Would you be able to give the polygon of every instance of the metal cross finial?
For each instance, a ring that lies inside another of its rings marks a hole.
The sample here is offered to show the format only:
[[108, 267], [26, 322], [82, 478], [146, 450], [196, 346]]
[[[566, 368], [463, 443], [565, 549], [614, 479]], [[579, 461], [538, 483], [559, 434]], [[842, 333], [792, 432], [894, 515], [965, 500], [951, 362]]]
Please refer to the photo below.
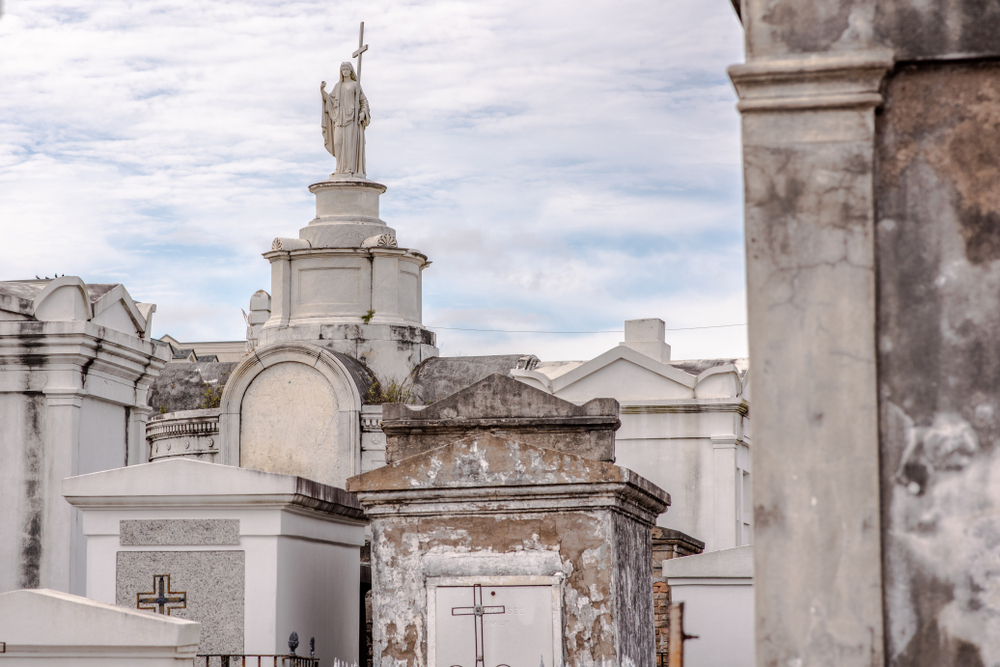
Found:
[[356, 76], [358, 81], [360, 82], [361, 75], [362, 57], [363, 53], [368, 50], [368, 45], [363, 44], [364, 24], [363, 20], [360, 24], [359, 41], [359, 48], [351, 55], [358, 59]]

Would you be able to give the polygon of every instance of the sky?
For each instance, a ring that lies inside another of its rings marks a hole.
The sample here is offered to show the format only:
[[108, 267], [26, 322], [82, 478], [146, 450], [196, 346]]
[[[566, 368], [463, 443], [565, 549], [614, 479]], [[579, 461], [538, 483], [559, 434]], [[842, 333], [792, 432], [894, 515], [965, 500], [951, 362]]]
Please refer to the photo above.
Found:
[[381, 199], [381, 218], [396, 231], [400, 247], [417, 248], [434, 262], [424, 273], [424, 324], [436, 331], [442, 355], [534, 354], [543, 360], [589, 359], [617, 345], [625, 319], [661, 318], [675, 359], [746, 356], [746, 326], [746, 322], [739, 117], [725, 67], [743, 60], [743, 32], [728, 0], [388, 0], [377, 2], [283, 0], [4, 0], [0, 39], [0, 280], [76, 274], [89, 283], [121, 282], [136, 301], [157, 303], [153, 336], [168, 334], [181, 341], [238, 340], [246, 335], [242, 313], [256, 289], [270, 289], [270, 264], [261, 257], [275, 237], [294, 237], [316, 214], [308, 185], [326, 178], [336, 165], [321, 139], [319, 82], [336, 80], [338, 66], [357, 48], [359, 21], [366, 21], [362, 85], [371, 106], [373, 120], [366, 133], [368, 177], [389, 187]]

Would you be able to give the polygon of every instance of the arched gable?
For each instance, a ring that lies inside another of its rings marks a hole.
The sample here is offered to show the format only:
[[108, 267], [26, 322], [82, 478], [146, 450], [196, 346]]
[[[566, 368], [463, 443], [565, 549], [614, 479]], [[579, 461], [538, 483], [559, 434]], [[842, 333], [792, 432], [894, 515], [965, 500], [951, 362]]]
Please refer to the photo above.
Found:
[[220, 419], [220, 462], [229, 465], [258, 468], [270, 472], [294, 474], [327, 484], [342, 487], [346, 479], [360, 472], [360, 423], [361, 395], [358, 376], [333, 352], [308, 343], [288, 342], [264, 347], [244, 359], [232, 372], [223, 392]]
[[89, 293], [86, 285], [80, 278], [73, 276], [62, 276], [51, 281], [33, 300], [31, 311], [31, 315], [40, 321], [89, 321], [92, 317], [92, 310]]

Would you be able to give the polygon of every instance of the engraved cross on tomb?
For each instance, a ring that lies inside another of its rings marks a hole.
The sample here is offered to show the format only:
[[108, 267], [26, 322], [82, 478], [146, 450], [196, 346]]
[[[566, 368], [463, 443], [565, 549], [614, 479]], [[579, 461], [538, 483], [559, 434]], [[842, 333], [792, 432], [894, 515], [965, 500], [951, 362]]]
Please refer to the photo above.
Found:
[[473, 586], [441, 586], [436, 588], [436, 628], [434, 634], [435, 654], [434, 667], [522, 667], [550, 667], [554, 664], [552, 586]]
[[473, 615], [475, 630], [475, 648], [476, 660], [475, 667], [485, 667], [484, 652], [483, 615], [505, 614], [505, 609], [504, 605], [483, 606], [481, 585], [474, 585], [473, 590], [473, 607], [454, 607], [450, 610], [453, 616], [462, 616]]
[[137, 609], [145, 610], [167, 615], [173, 610], [186, 608], [187, 601], [186, 592], [176, 592], [170, 590], [170, 575], [154, 575], [153, 592], [137, 593]]

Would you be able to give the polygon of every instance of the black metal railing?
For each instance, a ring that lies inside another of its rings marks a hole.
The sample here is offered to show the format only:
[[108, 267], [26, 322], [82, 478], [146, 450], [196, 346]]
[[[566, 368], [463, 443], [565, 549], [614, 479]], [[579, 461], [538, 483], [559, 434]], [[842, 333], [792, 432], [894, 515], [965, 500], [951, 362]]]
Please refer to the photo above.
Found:
[[[292, 632], [288, 640], [289, 654], [198, 654], [197, 657], [205, 662], [197, 661], [197, 667], [319, 667], [320, 660], [315, 657], [315, 638], [310, 638], [310, 657], [297, 656], [295, 652], [299, 645], [298, 632]], [[336, 659], [334, 663], [340, 663]]]
[[313, 658], [293, 655], [265, 654], [198, 654], [197, 667], [319, 667], [320, 662], [319, 658]]

